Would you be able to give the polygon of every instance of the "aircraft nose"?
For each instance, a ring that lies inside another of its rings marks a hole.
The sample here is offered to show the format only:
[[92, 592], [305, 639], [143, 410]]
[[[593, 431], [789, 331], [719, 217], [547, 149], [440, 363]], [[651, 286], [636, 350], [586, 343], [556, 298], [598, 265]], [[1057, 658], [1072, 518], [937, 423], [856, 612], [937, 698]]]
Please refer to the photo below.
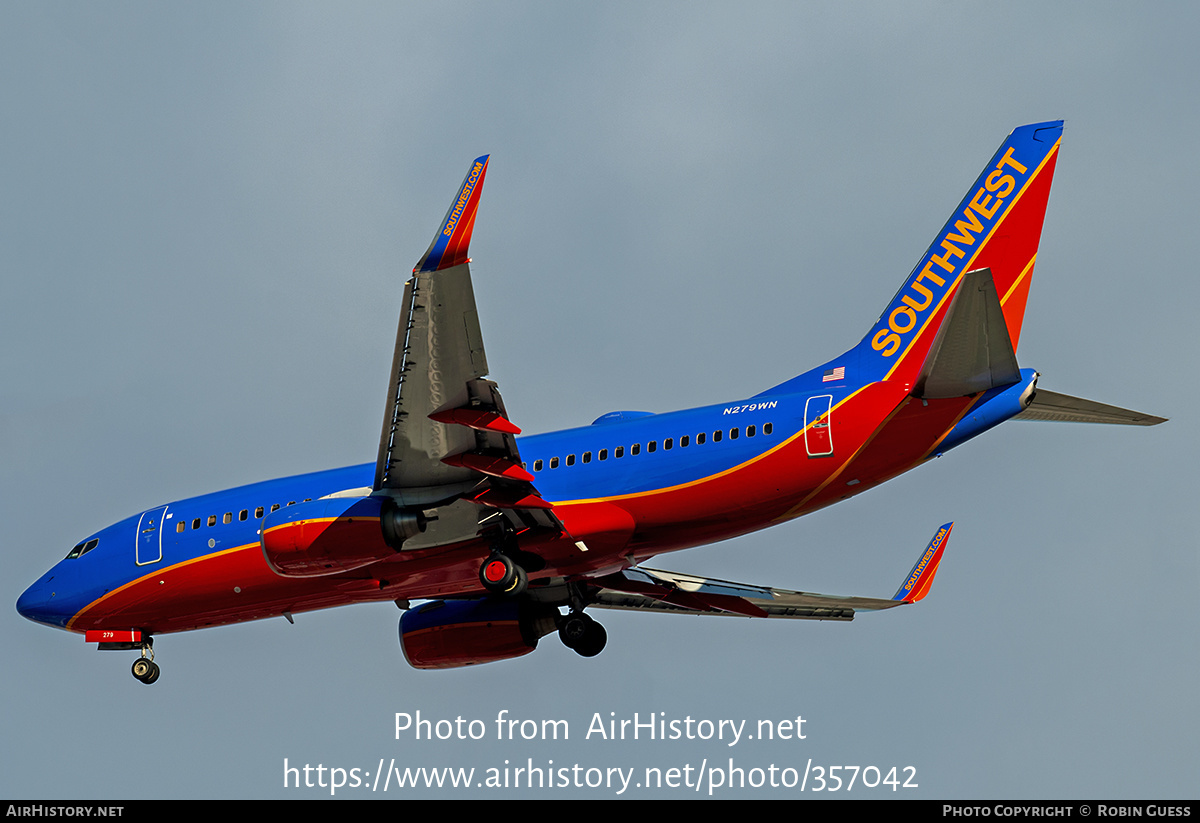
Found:
[[18, 600], [16, 606], [18, 613], [34, 622], [52, 625], [64, 625], [64, 619], [57, 607], [56, 594], [49, 585], [49, 581], [40, 580], [25, 590]]

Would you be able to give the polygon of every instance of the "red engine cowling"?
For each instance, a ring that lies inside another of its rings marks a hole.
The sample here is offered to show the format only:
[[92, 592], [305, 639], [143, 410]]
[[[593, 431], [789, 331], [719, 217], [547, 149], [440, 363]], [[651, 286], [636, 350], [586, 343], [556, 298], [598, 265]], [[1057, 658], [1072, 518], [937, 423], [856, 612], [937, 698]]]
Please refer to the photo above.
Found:
[[458, 601], [434, 601], [410, 610], [403, 615], [400, 622], [400, 641], [403, 652], [409, 664], [418, 669], [438, 669], [459, 667], [518, 657], [533, 651], [541, 637], [555, 630], [556, 609], [513, 600], [481, 599]]
[[381, 528], [381, 517], [387, 516], [391, 501], [378, 497], [359, 498], [327, 498], [294, 504], [270, 513], [262, 520], [261, 543], [266, 561], [277, 574], [289, 577], [314, 577], [336, 574], [364, 567], [394, 555], [396, 550], [389, 545]]

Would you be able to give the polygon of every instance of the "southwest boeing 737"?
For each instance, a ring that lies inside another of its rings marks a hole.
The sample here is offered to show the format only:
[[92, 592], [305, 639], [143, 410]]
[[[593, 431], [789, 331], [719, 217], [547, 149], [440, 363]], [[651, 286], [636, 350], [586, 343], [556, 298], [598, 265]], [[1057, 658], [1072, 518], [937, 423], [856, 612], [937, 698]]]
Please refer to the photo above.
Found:
[[521, 656], [552, 631], [581, 656], [596, 656], [606, 644], [606, 631], [588, 612], [594, 608], [847, 621], [858, 613], [917, 602], [929, 591], [953, 524], [940, 526], [893, 598], [844, 597], [768, 588], [655, 570], [640, 565], [660, 554], [726, 539], [792, 519], [868, 490], [1012, 418], [1152, 425], [1163, 419], [1040, 389], [1037, 371], [1019, 368], [1016, 353], [1062, 131], [1061, 121], [1020, 126], [1004, 141], [877, 321], [855, 347], [815, 368], [748, 398], [671, 413], [617, 411], [580, 428], [526, 437], [510, 419], [486, 360], [467, 256], [489, 157], [475, 159], [432, 243], [404, 288], [378, 453], [373, 463], [273, 480], [155, 506], [84, 538], [19, 598], [17, 610], [31, 620], [79, 633], [102, 649], [140, 650], [132, 674], [146, 684], [159, 679], [152, 646], [154, 636], [367, 601], [395, 601], [404, 611], [399, 627], [406, 659], [417, 668], [446, 668]]

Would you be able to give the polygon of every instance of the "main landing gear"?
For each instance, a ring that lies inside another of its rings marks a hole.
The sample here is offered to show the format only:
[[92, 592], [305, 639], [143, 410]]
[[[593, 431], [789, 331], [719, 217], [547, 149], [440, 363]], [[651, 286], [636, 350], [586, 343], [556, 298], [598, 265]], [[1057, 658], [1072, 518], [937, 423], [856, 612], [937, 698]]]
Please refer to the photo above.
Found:
[[160, 668], [153, 660], [154, 656], [151, 642], [149, 640], [141, 645], [141, 657], [132, 664], [131, 672], [136, 679], [148, 685], [156, 682], [160, 675]]
[[580, 611], [570, 613], [559, 620], [559, 635], [562, 643], [583, 657], [593, 657], [599, 654], [605, 647], [607, 640], [607, 633], [603, 626], [584, 613]]
[[490, 593], [507, 597], [515, 597], [524, 593], [528, 586], [528, 577], [526, 571], [505, 554], [493, 553], [480, 567], [479, 578], [485, 589]]
[[[504, 534], [493, 543], [491, 555], [480, 565], [479, 579], [485, 590], [496, 597], [515, 598], [525, 594], [528, 588], [528, 576], [526, 570], [508, 555], [517, 554], [524, 561], [539, 562], [535, 556], [515, 551], [515, 544], [510, 535]], [[581, 590], [575, 585], [569, 585], [569, 606], [571, 610], [567, 615], [558, 617], [555, 621], [561, 642], [583, 657], [594, 657], [603, 650], [607, 642], [607, 633], [602, 625], [583, 612], [587, 602]], [[548, 626], [544, 634], [552, 630]]]
[[[594, 657], [603, 650], [607, 642], [607, 633], [603, 626], [582, 611], [586, 602], [574, 588], [570, 600], [572, 610], [567, 615], [558, 617], [555, 622], [559, 636], [564, 645], [584, 657]], [[498, 551], [494, 551], [480, 567], [479, 578], [485, 590], [498, 597], [514, 598], [524, 594], [529, 586], [527, 572], [507, 555]]]

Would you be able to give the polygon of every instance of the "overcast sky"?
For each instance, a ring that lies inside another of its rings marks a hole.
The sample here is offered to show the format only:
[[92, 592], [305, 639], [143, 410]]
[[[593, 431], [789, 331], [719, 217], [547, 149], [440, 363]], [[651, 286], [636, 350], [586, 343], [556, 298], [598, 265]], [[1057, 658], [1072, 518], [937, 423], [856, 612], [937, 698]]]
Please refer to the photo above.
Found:
[[[1193, 797], [1200, 772], [1197, 637], [1195, 308], [1197, 304], [1197, 10], [1189, 4], [707, 3], [0, 3], [0, 519], [7, 572], [1, 576], [0, 797], [325, 797], [329, 789], [284, 789], [284, 762], [375, 772], [381, 759], [405, 766], [513, 767], [646, 768], [860, 766], [915, 768], [906, 797]], [[492, 153], [472, 246], [474, 281], [489, 362], [513, 420], [529, 433], [579, 425], [615, 408], [662, 411], [747, 397], [826, 360], [859, 341], [1007, 132], [1024, 123], [1067, 120], [1018, 357], [1049, 388], [1172, 418], [1155, 429], [1012, 422], [883, 487], [809, 517], [755, 535], [658, 559], [659, 568], [839, 595], [890, 596], [939, 523], [957, 521], [933, 592], [923, 603], [841, 624], [603, 613], [608, 649], [585, 661], [548, 636], [531, 656], [472, 669], [430, 673], [409, 669], [398, 648], [394, 605], [368, 605], [158, 638], [159, 683], [147, 688], [130, 677], [131, 653], [106, 653], [15, 614], [18, 594], [88, 533], [154, 505], [234, 485], [374, 459], [403, 281], [428, 244], [472, 157]], [[585, 736], [594, 714], [630, 720], [635, 712], [670, 719], [805, 720], [803, 741], [607, 741]], [[395, 712], [487, 721], [484, 741], [395, 740]], [[495, 741], [495, 717], [504, 709], [513, 719], [566, 719], [568, 741]], [[609, 787], [429, 792], [432, 797], [613, 797]], [[716, 796], [801, 797], [798, 789], [745, 788]], [[630, 789], [624, 796], [695, 797], [693, 789]], [[401, 797], [345, 788], [338, 797]], [[856, 784], [850, 797], [894, 796]]]

